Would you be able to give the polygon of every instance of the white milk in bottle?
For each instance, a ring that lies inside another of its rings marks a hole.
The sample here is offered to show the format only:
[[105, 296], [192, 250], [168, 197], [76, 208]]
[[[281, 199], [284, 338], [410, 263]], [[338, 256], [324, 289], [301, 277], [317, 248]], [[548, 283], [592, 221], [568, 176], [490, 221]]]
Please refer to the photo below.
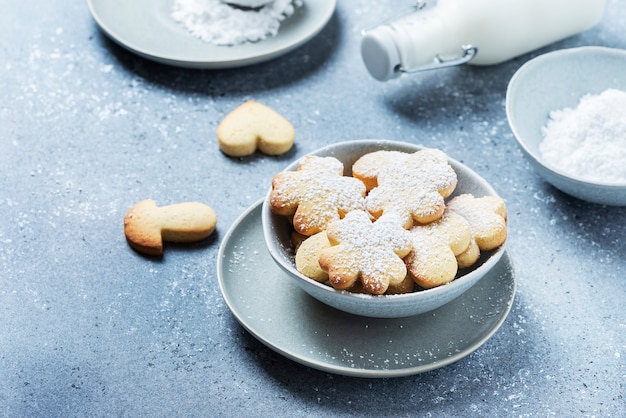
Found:
[[361, 48], [362, 57], [366, 67], [373, 77], [382, 81], [396, 77], [405, 72], [412, 72], [466, 63], [480, 65], [496, 64], [586, 30], [598, 23], [603, 14], [606, 0], [438, 0], [434, 6], [420, 7], [425, 5], [425, 1], [419, 2], [415, 11], [364, 33]]

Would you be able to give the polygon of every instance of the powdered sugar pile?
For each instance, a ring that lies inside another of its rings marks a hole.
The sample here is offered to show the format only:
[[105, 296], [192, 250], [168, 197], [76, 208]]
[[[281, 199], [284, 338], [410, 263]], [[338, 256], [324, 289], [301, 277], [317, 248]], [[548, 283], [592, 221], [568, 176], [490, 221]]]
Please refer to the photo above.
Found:
[[626, 184], [626, 92], [615, 89], [608, 89], [598, 95], [587, 95], [582, 98], [576, 108], [568, 108], [551, 112], [549, 121], [543, 129], [544, 138], [539, 148], [545, 162], [563, 171], [587, 180], [611, 184]]
[[219, 0], [174, 0], [171, 15], [173, 19], [181, 24], [193, 35], [208, 43], [224, 46], [230, 46], [260, 41], [277, 34], [282, 21], [293, 14], [296, 7], [302, 6], [302, 0], [276, 0], [258, 9], [243, 9], [226, 4]]

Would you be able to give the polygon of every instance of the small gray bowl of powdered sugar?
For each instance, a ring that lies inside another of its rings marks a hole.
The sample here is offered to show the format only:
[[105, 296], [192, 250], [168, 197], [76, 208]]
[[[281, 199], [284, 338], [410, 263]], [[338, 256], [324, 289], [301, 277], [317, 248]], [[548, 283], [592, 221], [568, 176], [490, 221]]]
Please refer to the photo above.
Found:
[[601, 47], [581, 47], [550, 52], [528, 61], [513, 76], [507, 89], [506, 110], [510, 126], [523, 152], [541, 176], [555, 187], [574, 197], [599, 204], [626, 206], [626, 70], [626, 51], [617, 49]]

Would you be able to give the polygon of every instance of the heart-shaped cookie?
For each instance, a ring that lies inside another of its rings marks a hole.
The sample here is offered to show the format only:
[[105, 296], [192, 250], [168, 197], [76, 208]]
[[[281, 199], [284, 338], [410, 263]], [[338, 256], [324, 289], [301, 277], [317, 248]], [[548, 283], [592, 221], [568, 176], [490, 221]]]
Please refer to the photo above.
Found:
[[269, 107], [254, 101], [247, 101], [235, 109], [222, 120], [217, 129], [217, 136], [220, 149], [225, 154], [232, 157], [242, 157], [252, 155], [258, 148], [263, 154], [274, 155], [280, 155], [290, 150], [293, 145], [295, 137], [295, 130], [291, 123], [280, 114]]

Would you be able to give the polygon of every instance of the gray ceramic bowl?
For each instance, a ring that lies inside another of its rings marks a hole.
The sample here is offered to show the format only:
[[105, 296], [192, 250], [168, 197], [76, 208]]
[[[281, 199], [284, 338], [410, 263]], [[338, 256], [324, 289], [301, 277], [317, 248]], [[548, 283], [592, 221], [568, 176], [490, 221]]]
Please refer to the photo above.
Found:
[[542, 177], [561, 191], [578, 198], [592, 202], [610, 205], [626, 205], [626, 184], [605, 184], [588, 181], [569, 174], [548, 165], [542, 161], [539, 146], [543, 139], [542, 128], [548, 121], [550, 112], [568, 107], [572, 108], [577, 106], [581, 97], [587, 94], [598, 94], [609, 88], [614, 88], [626, 91], [626, 51], [602, 47], [582, 47], [555, 51], [537, 57], [524, 64], [513, 76], [508, 86], [506, 98], [506, 111], [510, 126], [521, 148], [531, 163]]
[[[382, 318], [395, 318], [415, 315], [430, 311], [444, 305], [459, 296], [475, 284], [497, 264], [504, 252], [504, 247], [483, 254], [473, 269], [448, 284], [435, 288], [407, 294], [378, 296], [359, 294], [336, 290], [324, 284], [315, 281], [299, 273], [295, 266], [291, 236], [292, 226], [287, 218], [273, 214], [269, 208], [269, 192], [262, 206], [262, 219], [265, 241], [270, 254], [276, 263], [286, 272], [288, 277], [298, 286], [313, 297], [340, 310], [359, 315]], [[419, 151], [422, 147], [412, 144], [383, 140], [355, 140], [327, 146], [310, 154], [321, 156], [333, 156], [344, 163], [344, 175], [351, 175], [350, 167], [358, 158], [367, 153], [379, 150], [394, 150], [408, 152]], [[458, 175], [458, 185], [453, 195], [471, 193], [477, 197], [496, 194], [493, 188], [481, 177], [461, 163], [452, 159], [448, 160]], [[299, 162], [295, 161], [285, 170], [296, 170]]]

